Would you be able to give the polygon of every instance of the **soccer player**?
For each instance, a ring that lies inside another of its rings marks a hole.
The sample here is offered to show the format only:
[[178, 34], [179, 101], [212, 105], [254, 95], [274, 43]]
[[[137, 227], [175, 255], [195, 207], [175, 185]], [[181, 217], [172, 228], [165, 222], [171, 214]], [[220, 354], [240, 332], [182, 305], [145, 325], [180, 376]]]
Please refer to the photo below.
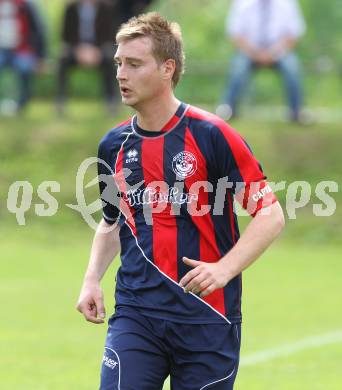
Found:
[[[117, 76], [123, 103], [133, 108], [136, 113], [132, 118], [112, 129], [100, 142], [98, 160], [100, 190], [103, 203], [103, 217], [94, 238], [89, 262], [77, 307], [88, 321], [99, 324], [104, 322], [105, 310], [100, 281], [115, 256], [120, 252], [121, 264], [116, 280], [115, 313], [110, 317], [102, 365], [100, 390], [160, 390], [169, 374], [171, 379], [171, 388], [175, 390], [232, 389], [239, 365], [241, 310], [241, 273], [266, 249], [282, 230], [284, 223], [283, 212], [272, 191], [259, 164], [244, 141], [230, 126], [214, 115], [179, 101], [173, 93], [183, 71], [184, 58], [180, 28], [176, 23], [171, 23], [156, 13], [147, 13], [131, 19], [121, 27], [116, 36], [118, 46], [115, 56]], [[253, 218], [240, 238], [233, 203], [234, 195]]]

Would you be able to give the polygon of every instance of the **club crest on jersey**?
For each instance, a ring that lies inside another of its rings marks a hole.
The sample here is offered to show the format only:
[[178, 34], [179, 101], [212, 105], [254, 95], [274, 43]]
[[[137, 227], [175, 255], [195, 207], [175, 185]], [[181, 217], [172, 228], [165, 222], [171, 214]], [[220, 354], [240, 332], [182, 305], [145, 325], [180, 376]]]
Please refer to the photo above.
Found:
[[126, 156], [128, 158], [126, 159], [126, 163], [130, 163], [137, 162], [138, 160], [137, 155], [138, 157], [138, 151], [135, 149], [131, 149], [127, 152]]
[[197, 162], [196, 158], [192, 153], [187, 151], [185, 151], [178, 153], [173, 159], [172, 164], [172, 168], [175, 174], [179, 177], [183, 179], [184, 179], [191, 176], [196, 172], [197, 168]]

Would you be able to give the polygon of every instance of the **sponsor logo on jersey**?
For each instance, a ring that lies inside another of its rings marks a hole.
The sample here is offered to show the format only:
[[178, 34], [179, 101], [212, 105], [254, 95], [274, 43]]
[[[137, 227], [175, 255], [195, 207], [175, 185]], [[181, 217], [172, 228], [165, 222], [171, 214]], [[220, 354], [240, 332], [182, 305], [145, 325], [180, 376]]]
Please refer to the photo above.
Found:
[[162, 203], [183, 204], [188, 204], [194, 201], [198, 201], [198, 194], [190, 193], [186, 193], [182, 192], [179, 188], [175, 187], [171, 187], [166, 190], [168, 191], [159, 191], [155, 188], [148, 187], [145, 189], [136, 189], [127, 191], [123, 195], [124, 200], [128, 202], [131, 207], [143, 205], [154, 205]]
[[185, 151], [178, 153], [173, 159], [172, 164], [172, 168], [175, 174], [179, 177], [183, 179], [184, 179], [191, 176], [196, 172], [197, 168], [197, 162], [196, 158], [192, 153], [187, 151]]
[[103, 364], [109, 368], [113, 370], [115, 369], [118, 364], [118, 362], [113, 359], [110, 358], [105, 355], [103, 357]]
[[126, 157], [127, 157], [126, 159], [126, 163], [130, 163], [137, 162], [138, 160], [138, 151], [135, 149], [131, 149], [127, 152]]

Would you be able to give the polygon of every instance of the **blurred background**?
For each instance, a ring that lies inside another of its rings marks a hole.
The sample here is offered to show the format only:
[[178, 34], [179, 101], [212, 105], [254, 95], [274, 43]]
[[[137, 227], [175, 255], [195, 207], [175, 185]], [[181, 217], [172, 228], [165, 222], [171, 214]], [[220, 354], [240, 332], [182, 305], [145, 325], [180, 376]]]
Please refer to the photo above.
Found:
[[[341, 265], [342, 242], [341, 179], [342, 112], [341, 107], [342, 81], [342, 9], [340, 0], [300, 0], [299, 5], [305, 26], [293, 50], [301, 66], [302, 103], [299, 116], [294, 118], [289, 111], [281, 73], [268, 66], [259, 66], [241, 96], [238, 110], [234, 113], [224, 97], [232, 80], [232, 61], [236, 53], [236, 42], [229, 32], [233, 7], [242, 1], [213, 0], [105, 1], [96, 15], [91, 7], [75, 8], [72, 1], [57, 0], [13, 1], [0, 0], [0, 272], [0, 293], [3, 309], [0, 319], [0, 389], [17, 390], [97, 389], [106, 328], [89, 324], [74, 310], [85, 269], [94, 231], [81, 217], [98, 198], [97, 183], [84, 188], [84, 201], [81, 205], [76, 198], [76, 174], [82, 161], [97, 154], [98, 142], [106, 132], [132, 114], [131, 110], [122, 106], [115, 87], [114, 70], [111, 63], [115, 30], [127, 18], [144, 10], [155, 10], [181, 25], [186, 53], [186, 72], [176, 91], [178, 98], [223, 116], [249, 143], [272, 183], [286, 182], [277, 194], [287, 216], [287, 228], [282, 236], [244, 276], [242, 360], [236, 386], [237, 390], [341, 389], [342, 383], [340, 364], [342, 360]], [[336, 204], [336, 210], [323, 216], [313, 215], [318, 205], [327, 206], [319, 192], [322, 181], [330, 181], [330, 205]], [[112, 312], [115, 269], [120, 265], [117, 258], [104, 279], [107, 313]], [[85, 173], [84, 186], [97, 176], [94, 163]], [[240, 217], [242, 229], [248, 222], [248, 217]], [[99, 222], [100, 212], [94, 211], [93, 218]], [[98, 20], [100, 14], [106, 20], [101, 24]], [[81, 19], [89, 28], [81, 29]], [[13, 4], [21, 7], [13, 13]]]

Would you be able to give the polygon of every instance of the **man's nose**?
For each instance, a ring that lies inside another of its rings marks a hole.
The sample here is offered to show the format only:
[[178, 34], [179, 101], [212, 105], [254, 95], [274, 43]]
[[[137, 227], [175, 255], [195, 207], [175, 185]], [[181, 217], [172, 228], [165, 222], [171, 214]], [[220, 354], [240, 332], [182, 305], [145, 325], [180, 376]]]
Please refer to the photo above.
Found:
[[117, 67], [116, 79], [119, 80], [127, 80], [127, 75], [123, 65]]

